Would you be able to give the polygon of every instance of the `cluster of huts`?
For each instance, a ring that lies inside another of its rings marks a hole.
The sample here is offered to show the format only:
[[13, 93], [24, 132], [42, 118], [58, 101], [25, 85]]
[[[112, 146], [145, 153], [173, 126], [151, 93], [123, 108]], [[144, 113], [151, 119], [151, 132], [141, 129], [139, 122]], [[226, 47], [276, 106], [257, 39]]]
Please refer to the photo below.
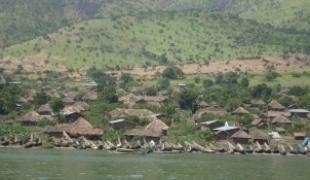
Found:
[[[87, 91], [82, 99], [76, 100], [74, 93], [66, 93], [63, 99], [65, 106], [59, 113], [65, 117], [65, 123], [45, 127], [43, 132], [52, 137], [55, 146], [66, 147], [72, 146], [82, 148], [103, 148], [109, 150], [130, 151], [146, 144], [162, 151], [177, 150], [193, 151], [212, 152], [222, 152], [224, 148], [226, 152], [245, 152], [249, 144], [254, 146], [253, 151], [257, 152], [268, 151], [272, 149], [270, 145], [273, 139], [280, 139], [281, 136], [292, 123], [293, 117], [297, 116], [306, 119], [310, 117], [310, 111], [303, 109], [288, 109], [275, 100], [272, 101], [268, 104], [261, 100], [252, 100], [250, 104], [239, 107], [231, 114], [240, 117], [250, 115], [250, 109], [267, 109], [266, 113], [259, 115], [255, 115], [251, 124], [255, 129], [252, 128], [248, 129], [239, 124], [222, 123], [217, 120], [198, 122], [202, 130], [208, 129], [213, 132], [215, 142], [225, 142], [224, 146], [214, 144], [204, 145], [200, 145], [195, 142], [185, 142], [182, 144], [174, 144], [163, 142], [163, 138], [168, 132], [169, 126], [160, 120], [163, 114], [157, 114], [147, 109], [137, 109], [137, 104], [147, 104], [155, 107], [159, 107], [167, 101], [167, 97], [161, 95], [157, 96], [146, 96], [130, 94], [120, 97], [119, 101], [123, 103], [123, 108], [117, 108], [109, 113], [109, 117], [114, 120], [109, 121], [110, 128], [114, 130], [123, 130], [124, 137], [116, 142], [101, 142], [100, 139], [104, 133], [102, 129], [94, 127], [82, 116], [82, 112], [89, 110], [88, 101], [92, 101], [97, 99], [97, 94], [93, 91]], [[48, 119], [52, 121], [55, 114], [49, 104], [44, 104], [37, 108], [36, 111], [30, 111], [22, 116], [20, 123], [24, 125], [35, 125], [43, 119]], [[199, 110], [193, 116], [194, 120], [199, 119], [205, 113], [212, 111], [212, 113], [222, 113], [223, 109], [215, 103], [208, 104], [204, 101], [198, 102]], [[126, 119], [127, 116], [134, 116], [148, 120], [147, 126], [140, 127], [133, 121]], [[296, 140], [303, 140], [306, 136], [306, 132], [295, 132], [294, 135]], [[286, 145], [293, 153], [293, 147]], [[285, 145], [277, 147], [283, 150]], [[140, 142], [131, 145], [129, 142]], [[269, 132], [262, 130], [268, 128]]]

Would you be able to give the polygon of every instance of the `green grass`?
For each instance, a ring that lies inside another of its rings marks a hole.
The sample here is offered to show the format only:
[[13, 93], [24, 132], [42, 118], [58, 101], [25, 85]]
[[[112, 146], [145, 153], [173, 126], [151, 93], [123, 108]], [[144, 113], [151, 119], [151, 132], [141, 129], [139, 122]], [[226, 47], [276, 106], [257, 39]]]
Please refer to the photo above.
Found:
[[261, 24], [253, 23], [250, 21], [245, 21], [235, 17], [229, 17], [218, 14], [212, 14], [202, 11], [182, 11], [175, 12], [147, 13], [142, 16], [124, 16], [115, 20], [108, 18], [92, 20], [59, 30], [57, 33], [50, 34], [48, 39], [39, 38], [7, 48], [2, 52], [4, 56], [19, 58], [40, 53], [46, 54], [50, 63], [56, 66], [59, 64], [74, 68], [79, 67], [108, 67], [113, 68], [118, 65], [124, 68], [129, 68], [135, 66], [152, 65], [156, 65], [160, 64], [163, 55], [171, 62], [180, 64], [185, 63], [203, 62], [209, 60], [247, 58], [281, 54], [281, 53], [292, 50], [302, 53], [308, 50], [308, 41], [310, 37], [304, 34], [292, 34]]

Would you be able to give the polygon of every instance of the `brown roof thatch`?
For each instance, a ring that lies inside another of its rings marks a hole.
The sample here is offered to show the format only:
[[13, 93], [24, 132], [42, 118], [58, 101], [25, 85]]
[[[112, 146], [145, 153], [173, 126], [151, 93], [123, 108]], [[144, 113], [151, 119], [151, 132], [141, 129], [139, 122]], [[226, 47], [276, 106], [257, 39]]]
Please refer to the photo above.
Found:
[[277, 127], [275, 130], [277, 131], [275, 132], [281, 133], [285, 133], [287, 131], [285, 129], [281, 127]]
[[44, 128], [43, 132], [48, 134], [55, 133], [62, 133], [63, 131], [67, 132], [70, 128], [70, 124], [57, 124], [59, 125], [52, 126], [48, 126]]
[[81, 117], [76, 120], [76, 121], [71, 124], [71, 128], [93, 128], [93, 126], [85, 119]]
[[81, 101], [77, 101], [79, 102], [76, 102], [72, 105], [76, 107], [77, 107], [82, 111], [88, 110], [90, 106], [88, 105], [90, 104], [86, 104], [88, 103]]
[[130, 116], [145, 117], [149, 117], [153, 115], [154, 113], [152, 111], [145, 109], [127, 109], [118, 108], [114, 109], [114, 110], [110, 112], [110, 115], [115, 118], [117, 117]]
[[279, 116], [275, 117], [272, 121], [273, 124], [291, 124], [292, 123], [291, 120], [290, 120], [287, 118], [283, 116]]
[[263, 126], [265, 123], [265, 121], [261, 118], [258, 117], [254, 118], [254, 119], [251, 123], [251, 125], [259, 127]]
[[286, 108], [284, 106], [277, 101], [276, 100], [272, 100], [268, 105], [268, 107], [272, 109], [273, 110], [283, 110]]
[[249, 112], [242, 107], [238, 107], [234, 112], [233, 110], [233, 114], [240, 115], [249, 114]]
[[93, 101], [97, 100], [98, 96], [97, 97], [97, 92], [93, 91], [90, 90], [90, 91], [85, 92], [85, 95], [83, 96], [83, 100], [89, 101]]
[[156, 118], [155, 118], [144, 128], [147, 130], [155, 131], [159, 131], [168, 130], [169, 128], [169, 126], [165, 124], [165, 123], [160, 120]]
[[103, 134], [103, 130], [99, 128], [95, 128], [85, 119], [80, 117], [80, 118], [71, 124], [60, 124], [52, 127], [50, 126], [45, 128], [44, 131], [44, 132], [49, 134], [52, 133], [62, 133], [63, 131], [67, 132], [70, 136], [78, 137], [79, 136], [100, 136]]
[[123, 96], [119, 98], [119, 101], [124, 103], [125, 102], [136, 102], [142, 99], [142, 96], [137, 96], [131, 93], [130, 94]]
[[253, 140], [268, 140], [271, 138], [268, 136], [269, 135], [261, 131], [257, 130], [252, 130], [254, 131], [250, 131], [250, 134]]
[[231, 138], [242, 139], [251, 139], [251, 136], [249, 134], [242, 130], [240, 130], [238, 131], [231, 136]]
[[290, 112], [280, 111], [268, 111], [268, 112], [264, 114], [264, 116], [270, 118], [274, 118], [278, 116], [290, 117], [289, 116], [291, 115]]
[[259, 99], [252, 99], [251, 101], [251, 105], [256, 106], [261, 106], [265, 105], [265, 102], [263, 100]]
[[306, 136], [306, 133], [304, 132], [294, 132], [293, 134], [295, 138], [300, 138], [301, 137], [302, 138]]
[[27, 113], [21, 118], [22, 123], [23, 122], [36, 122], [40, 119], [40, 115], [35, 111], [31, 111]]
[[154, 131], [142, 129], [131, 129], [133, 130], [129, 130], [125, 132], [125, 135], [128, 136], [143, 137], [160, 137], [162, 136], [162, 132], [160, 131]]
[[38, 110], [39, 115], [40, 114], [43, 113], [51, 113], [54, 111], [50, 108], [49, 104], [43, 104], [45, 105], [41, 105]]
[[65, 97], [61, 100], [66, 104], [73, 104], [75, 101], [73, 97], [71, 97], [67, 96], [69, 97]]
[[198, 102], [199, 109], [200, 108], [205, 108], [211, 106], [205, 101], [202, 101]]

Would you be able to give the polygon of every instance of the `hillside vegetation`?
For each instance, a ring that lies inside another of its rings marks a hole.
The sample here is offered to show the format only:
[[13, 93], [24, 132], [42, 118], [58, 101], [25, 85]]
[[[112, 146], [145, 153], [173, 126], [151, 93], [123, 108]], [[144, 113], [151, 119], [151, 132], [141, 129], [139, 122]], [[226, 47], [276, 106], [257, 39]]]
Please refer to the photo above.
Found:
[[[46, 55], [48, 59], [43, 59], [46, 63], [66, 65], [70, 67], [87, 67], [94, 66], [114, 68], [119, 66], [125, 68], [129, 68], [135, 65], [144, 66], [172, 63], [206, 63], [211, 60], [226, 59], [249, 59], [272, 55], [281, 55], [289, 53], [302, 53], [309, 54], [310, 50], [309, 39], [309, 13], [307, 9], [310, 3], [305, 0], [292, 1], [286, 0], [274, 0], [270, 1], [254, 0], [239, 1], [235, 0], [194, 0], [190, 1], [184, 0], [96, 0], [82, 0], [73, 2], [69, 0], [63, 0], [54, 3], [59, 12], [50, 9], [54, 14], [49, 16], [48, 9], [40, 9], [47, 14], [32, 21], [38, 23], [38, 27], [53, 27], [49, 29], [39, 28], [34, 24], [29, 22], [34, 27], [20, 28], [16, 31], [22, 38], [18, 39], [19, 36], [4, 33], [10, 43], [21, 41], [25, 38], [33, 37], [41, 34], [44, 36], [12, 46], [3, 50], [1, 54], [4, 57], [20, 58], [41, 53]], [[43, 35], [62, 26], [66, 26], [51, 34]], [[31, 34], [23, 36], [23, 29]], [[46, 3], [43, 7], [52, 7]], [[46, 22], [55, 24], [51, 25], [45, 25]], [[35, 27], [38, 32], [30, 30]], [[59, 16], [58, 20], [52, 15]], [[55, 18], [51, 22], [49, 18]], [[20, 7], [21, 2], [17, 3]], [[69, 25], [76, 22], [80, 23]]]

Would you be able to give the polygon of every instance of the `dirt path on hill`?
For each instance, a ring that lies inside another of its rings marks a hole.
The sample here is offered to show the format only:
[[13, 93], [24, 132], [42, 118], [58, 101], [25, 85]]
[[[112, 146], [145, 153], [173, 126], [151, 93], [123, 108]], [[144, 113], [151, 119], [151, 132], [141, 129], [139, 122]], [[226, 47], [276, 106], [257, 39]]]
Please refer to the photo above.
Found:
[[[285, 60], [278, 58], [264, 58], [266, 59], [243, 60], [219, 61], [215, 62], [211, 62], [207, 65], [199, 64], [195, 64], [177, 65], [186, 75], [207, 74], [214, 74], [222, 72], [222, 73], [236, 71], [247, 72], [257, 74], [261, 74], [265, 72], [268, 66], [274, 66], [278, 72], [284, 72], [291, 68], [298, 68], [302, 69], [305, 65], [304, 62], [300, 63], [296, 62], [296, 60]], [[150, 68], [146, 69], [142, 68], [135, 68], [131, 70], [109, 71], [107, 72], [115, 75], [119, 75], [122, 73], [128, 73], [132, 75], [139, 76], [147, 78], [154, 76], [159, 73], [162, 73], [167, 66], [157, 66], [154, 68]]]

